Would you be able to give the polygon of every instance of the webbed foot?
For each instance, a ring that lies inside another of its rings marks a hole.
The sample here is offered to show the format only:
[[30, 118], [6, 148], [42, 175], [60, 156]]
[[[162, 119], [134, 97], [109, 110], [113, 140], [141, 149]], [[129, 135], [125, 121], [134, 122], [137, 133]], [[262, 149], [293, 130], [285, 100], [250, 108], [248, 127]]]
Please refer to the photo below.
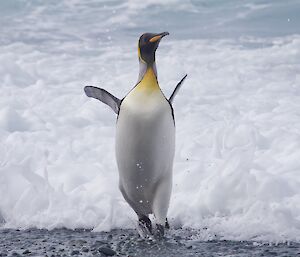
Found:
[[152, 227], [151, 220], [146, 216], [143, 216], [139, 217], [138, 227], [137, 228], [139, 235], [143, 238], [147, 238], [151, 236], [152, 234]]
[[159, 239], [163, 238], [164, 236], [164, 231], [165, 227], [164, 226], [160, 224], [156, 224], [156, 230], [155, 237]]

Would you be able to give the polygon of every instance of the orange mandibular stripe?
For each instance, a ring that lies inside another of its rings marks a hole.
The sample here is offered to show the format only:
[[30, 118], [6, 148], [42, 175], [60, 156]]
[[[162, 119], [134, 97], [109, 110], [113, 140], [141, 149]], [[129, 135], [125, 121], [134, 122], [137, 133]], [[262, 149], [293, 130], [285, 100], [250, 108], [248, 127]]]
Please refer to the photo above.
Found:
[[158, 35], [153, 37], [148, 41], [152, 42], [155, 42], [160, 39], [161, 39], [162, 36], [160, 35]]

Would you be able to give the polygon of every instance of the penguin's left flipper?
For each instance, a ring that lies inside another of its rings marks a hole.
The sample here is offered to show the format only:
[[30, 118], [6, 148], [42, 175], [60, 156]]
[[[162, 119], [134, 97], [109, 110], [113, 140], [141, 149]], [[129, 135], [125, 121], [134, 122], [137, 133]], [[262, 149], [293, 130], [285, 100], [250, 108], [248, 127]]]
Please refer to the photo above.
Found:
[[117, 115], [119, 112], [121, 102], [121, 100], [114, 96], [112, 94], [101, 88], [96, 87], [92, 86], [85, 86], [84, 88], [85, 94], [89, 97], [91, 97], [97, 99], [111, 107], [111, 108]]
[[175, 88], [169, 99], [169, 102], [172, 103], [173, 101], [173, 100], [178, 92], [183, 83], [187, 76], [187, 73], [178, 83]]

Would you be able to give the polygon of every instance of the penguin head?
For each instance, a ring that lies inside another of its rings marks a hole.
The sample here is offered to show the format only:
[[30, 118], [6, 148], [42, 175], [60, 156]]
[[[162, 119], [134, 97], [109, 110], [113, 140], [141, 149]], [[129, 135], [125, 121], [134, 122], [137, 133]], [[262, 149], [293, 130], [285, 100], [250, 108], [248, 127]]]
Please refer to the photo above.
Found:
[[169, 35], [168, 31], [156, 34], [154, 33], [146, 33], [142, 35], [139, 39], [138, 48], [139, 59], [145, 63], [149, 65], [152, 65], [155, 61], [155, 52], [158, 46], [160, 41], [164, 36]]

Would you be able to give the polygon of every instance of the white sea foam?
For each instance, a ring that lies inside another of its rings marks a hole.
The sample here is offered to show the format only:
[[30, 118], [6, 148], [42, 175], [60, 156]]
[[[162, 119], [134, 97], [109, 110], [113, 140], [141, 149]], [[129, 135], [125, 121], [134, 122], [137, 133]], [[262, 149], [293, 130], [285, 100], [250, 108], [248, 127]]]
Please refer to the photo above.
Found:
[[[60, 1], [47, 7], [41, 3], [37, 5], [20, 1], [13, 7], [7, 1], [6, 16], [13, 17], [10, 25], [1, 18], [6, 27], [1, 27], [2, 35], [0, 50], [0, 222], [5, 219], [4, 227], [91, 227], [98, 231], [135, 226], [136, 216], [123, 199], [118, 189], [118, 176], [114, 153], [115, 115], [108, 107], [83, 95], [83, 86], [88, 84], [103, 87], [121, 98], [132, 88], [136, 81], [138, 73], [136, 41], [143, 28], [137, 21], [138, 13], [146, 8], [132, 1], [127, 3], [111, 2], [100, 4], [91, 1], [84, 5], [79, 1]], [[157, 52], [157, 64], [160, 84], [167, 97], [184, 74], [189, 76], [174, 102], [177, 131], [177, 144], [174, 168], [174, 183], [169, 215], [170, 223], [176, 227], [206, 228], [204, 238], [215, 234], [225, 239], [281, 241], [289, 240], [300, 241], [300, 54], [300, 35], [284, 35], [284, 28], [276, 38], [272, 35], [243, 37], [200, 38], [196, 27], [186, 31], [180, 27], [181, 23], [176, 21], [179, 27], [169, 25], [171, 35], [163, 40]], [[188, 13], [188, 5], [176, 7], [176, 1], [171, 0], [160, 6], [157, 1], [147, 1], [147, 7], [155, 9], [154, 16], [159, 17], [160, 11], [153, 7], [159, 6], [163, 14], [169, 15], [176, 10], [189, 17], [198, 12], [218, 11], [218, 7], [201, 5]], [[247, 7], [256, 15], [270, 7], [253, 4]], [[162, 18], [154, 23], [154, 29], [167, 30], [163, 27]], [[131, 25], [119, 23], [125, 18], [130, 21]], [[151, 28], [150, 22], [145, 22], [145, 30]], [[182, 40], [181, 32], [189, 37]], [[232, 30], [240, 27], [232, 25]]]

